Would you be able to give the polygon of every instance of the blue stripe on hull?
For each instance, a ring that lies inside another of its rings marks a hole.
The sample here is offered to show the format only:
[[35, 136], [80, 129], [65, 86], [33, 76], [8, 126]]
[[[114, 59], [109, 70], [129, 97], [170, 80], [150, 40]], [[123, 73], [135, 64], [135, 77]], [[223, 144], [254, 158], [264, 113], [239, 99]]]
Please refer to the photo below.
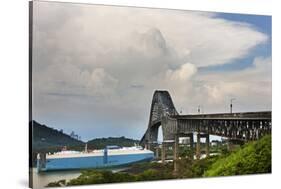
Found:
[[95, 156], [85, 157], [67, 158], [47, 159], [46, 166], [47, 167], [42, 169], [39, 171], [58, 170], [79, 169], [100, 168], [112, 167], [126, 165], [138, 162], [146, 161], [150, 161], [154, 158], [154, 154], [152, 153], [149, 153], [145, 154], [140, 154], [112, 155], [107, 157], [107, 163], [104, 162], [104, 156]]

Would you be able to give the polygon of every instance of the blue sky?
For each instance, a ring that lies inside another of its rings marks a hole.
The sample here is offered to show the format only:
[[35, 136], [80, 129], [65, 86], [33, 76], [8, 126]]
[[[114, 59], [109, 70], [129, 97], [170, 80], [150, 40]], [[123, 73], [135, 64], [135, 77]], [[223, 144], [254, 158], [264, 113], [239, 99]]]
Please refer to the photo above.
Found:
[[234, 112], [271, 110], [271, 17], [266, 16], [200, 12], [196, 11], [183, 11], [159, 9], [136, 8], [75, 4], [69, 4], [42, 2], [35, 2], [34, 10], [33, 93], [33, 118], [40, 123], [59, 129], [63, 129], [67, 133], [74, 131], [85, 140], [102, 137], [117, 136], [125, 136], [131, 138], [140, 139], [144, 133], [148, 124], [150, 105], [154, 91], [162, 89], [168, 90], [178, 111], [182, 110], [183, 114], [193, 114], [197, 112], [198, 105], [202, 105], [205, 113], [229, 112], [229, 99], [235, 97]]
[[216, 18], [220, 18], [241, 23], [246, 23], [251, 25], [254, 29], [263, 33], [266, 34], [269, 38], [267, 43], [256, 46], [247, 57], [243, 57], [242, 59], [233, 61], [232, 63], [228, 64], [206, 67], [201, 68], [201, 71], [228, 71], [239, 70], [244, 69], [252, 65], [252, 63], [255, 57], [258, 56], [270, 57], [272, 53], [272, 20], [271, 16], [261, 15], [240, 14], [226, 13], [219, 13], [214, 17]]

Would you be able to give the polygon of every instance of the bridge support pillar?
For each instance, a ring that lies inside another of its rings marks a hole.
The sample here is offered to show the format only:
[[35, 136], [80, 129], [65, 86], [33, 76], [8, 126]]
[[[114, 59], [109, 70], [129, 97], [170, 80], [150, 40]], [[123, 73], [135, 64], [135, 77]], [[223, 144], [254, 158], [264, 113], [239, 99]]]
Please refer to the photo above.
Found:
[[153, 148], [151, 148], [152, 144], [150, 142], [147, 146], [149, 151], [150, 150]]
[[159, 146], [157, 144], [155, 151], [155, 158], [158, 159], [159, 159]]
[[208, 135], [207, 133], [206, 138], [206, 156], [209, 157], [210, 155], [210, 149], [209, 151], [210, 147], [209, 145], [210, 145], [209, 133]]
[[200, 133], [197, 133], [197, 137], [196, 148], [196, 159], [200, 159], [201, 155], [200, 143], [202, 142], [200, 142], [201, 136], [200, 138]]
[[191, 158], [193, 161], [194, 157], [194, 137], [192, 132], [189, 138], [190, 138], [190, 144]]
[[179, 138], [176, 134], [175, 136], [174, 149], [174, 159], [173, 157], [174, 161], [173, 160], [174, 164], [174, 173], [177, 173], [178, 171], [178, 165], [179, 151]]
[[162, 142], [162, 146], [161, 155], [161, 159], [162, 163], [165, 163], [166, 154], [165, 150], [166, 151], [165, 147], [166, 149], [165, 144], [166, 143]]

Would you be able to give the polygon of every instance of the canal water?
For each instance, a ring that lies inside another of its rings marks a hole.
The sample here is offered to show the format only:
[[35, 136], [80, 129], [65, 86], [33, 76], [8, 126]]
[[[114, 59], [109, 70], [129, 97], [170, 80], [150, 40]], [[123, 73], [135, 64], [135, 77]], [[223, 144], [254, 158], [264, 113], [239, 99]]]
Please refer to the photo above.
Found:
[[[59, 171], [43, 172], [37, 173], [37, 169], [35, 168], [33, 168], [33, 188], [37, 189], [38, 188], [43, 188], [51, 182], [55, 182], [60, 180], [64, 180], [68, 181], [72, 179], [76, 178], [81, 175], [81, 172], [79, 170], [65, 171]], [[128, 169], [128, 167], [124, 167], [124, 168], [113, 169], [110, 171], [114, 172], [118, 172], [121, 171]]]
[[35, 168], [33, 168], [33, 188], [43, 188], [51, 182], [59, 181], [60, 180], [64, 180], [68, 181], [74, 178], [76, 178], [81, 174], [79, 170], [77, 171], [60, 171], [54, 172], [56, 171], [50, 172], [43, 172], [37, 173], [37, 169]]

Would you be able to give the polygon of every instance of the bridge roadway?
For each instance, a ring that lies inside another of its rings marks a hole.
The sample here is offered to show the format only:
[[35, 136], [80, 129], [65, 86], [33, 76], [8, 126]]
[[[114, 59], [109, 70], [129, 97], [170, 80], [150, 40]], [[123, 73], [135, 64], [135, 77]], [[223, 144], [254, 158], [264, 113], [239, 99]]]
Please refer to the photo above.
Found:
[[212, 114], [185, 115], [181, 115], [169, 116], [165, 117], [161, 123], [165, 126], [163, 127], [165, 134], [164, 140], [169, 140], [174, 139], [174, 135], [179, 134], [187, 134], [191, 132], [203, 133], [225, 137], [232, 139], [242, 140], [245, 141], [252, 140], [256, 140], [265, 135], [271, 133], [271, 114], [270, 110], [265, 112], [252, 112], [234, 113]]
[[[142, 146], [152, 150], [158, 149], [157, 144], [159, 126], [162, 126], [163, 140], [161, 152], [162, 156], [161, 158], [164, 163], [166, 154], [165, 155], [166, 148], [169, 144], [173, 144], [174, 160], [178, 160], [178, 153], [179, 137], [189, 137], [191, 151], [193, 151], [194, 145], [194, 141], [193, 137], [195, 133], [198, 141], [202, 138], [206, 138], [206, 155], [209, 156], [209, 135], [215, 135], [225, 137], [231, 140], [238, 140], [242, 141], [257, 140], [263, 136], [271, 133], [271, 111], [253, 112], [225, 113], [207, 114], [185, 115], [179, 115], [174, 105], [171, 97], [168, 91], [155, 91], [152, 101], [148, 126], [146, 131], [140, 142]], [[200, 142], [197, 142], [196, 145], [196, 158], [201, 158]], [[177, 170], [176, 164], [174, 169]]]

